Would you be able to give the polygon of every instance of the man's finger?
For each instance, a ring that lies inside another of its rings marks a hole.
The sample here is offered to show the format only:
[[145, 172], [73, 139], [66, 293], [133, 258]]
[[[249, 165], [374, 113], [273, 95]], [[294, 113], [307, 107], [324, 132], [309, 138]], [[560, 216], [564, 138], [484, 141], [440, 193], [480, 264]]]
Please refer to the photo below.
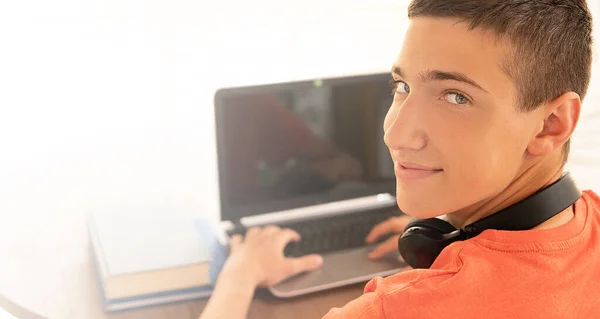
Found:
[[379, 245], [372, 251], [369, 253], [368, 257], [371, 259], [378, 259], [391, 252], [397, 250], [397, 244], [399, 236], [393, 236], [388, 239]]
[[314, 254], [296, 258], [289, 258], [289, 269], [286, 277], [290, 277], [297, 274], [308, 271], [313, 271], [319, 269], [323, 264], [323, 258], [319, 255]]
[[280, 227], [279, 227], [275, 225], [269, 225], [263, 228], [263, 233], [266, 234], [271, 234], [276, 232], [280, 230]]
[[248, 229], [246, 233], [246, 237], [251, 237], [255, 236], [260, 232], [260, 228], [256, 227], [252, 227]]
[[242, 242], [243, 240], [242, 236], [238, 234], [236, 234], [232, 236], [230, 240], [230, 251], [237, 249]]
[[371, 232], [367, 235], [366, 239], [366, 243], [372, 243], [376, 241], [380, 237], [393, 232], [396, 233], [401, 233], [406, 225], [406, 224], [401, 217], [391, 217], [385, 221], [380, 223], [372, 228]]
[[300, 239], [300, 235], [295, 231], [291, 229], [287, 228], [282, 230], [277, 234], [277, 240], [284, 245], [285, 245], [291, 241], [299, 241]]

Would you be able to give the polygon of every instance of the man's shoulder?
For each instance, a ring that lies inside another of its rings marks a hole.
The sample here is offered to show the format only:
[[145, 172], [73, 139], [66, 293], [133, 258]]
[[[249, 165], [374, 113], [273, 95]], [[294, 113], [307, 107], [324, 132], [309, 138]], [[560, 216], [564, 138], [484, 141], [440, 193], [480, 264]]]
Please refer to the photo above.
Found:
[[597, 231], [600, 226], [600, 197], [597, 193], [592, 190], [584, 190], [582, 194], [581, 198], [576, 202], [574, 208], [576, 214], [580, 213], [586, 216], [585, 219], [585, 224], [592, 227], [585, 227], [592, 231]]
[[[491, 230], [482, 237], [452, 244], [442, 251], [431, 269], [413, 270], [401, 273], [379, 280], [370, 288], [382, 301], [382, 308], [387, 318], [395, 318], [393, 309], [399, 305], [406, 305], [401, 313], [407, 317], [428, 317], [461, 315], [460, 311], [455, 312], [457, 304], [461, 304], [461, 311], [471, 311], [485, 317], [484, 312], [489, 311], [506, 314], [531, 313], [544, 310], [544, 298], [539, 298], [540, 302], [522, 303], [532, 295], [544, 294], [546, 288], [559, 287], [566, 292], [565, 299], [571, 294], [588, 289], [583, 282], [572, 282], [572, 278], [559, 276], [565, 268], [571, 269], [572, 273], [584, 276], [592, 276], [586, 266], [588, 259], [600, 257], [587, 254], [595, 243], [590, 243], [584, 238], [590, 238], [589, 228], [583, 225], [598, 225], [591, 231], [600, 232], [600, 198], [594, 191], [585, 190], [580, 200], [586, 205], [580, 205], [588, 214], [579, 214], [581, 221], [573, 221], [572, 225], [558, 229], [527, 232], [508, 232]], [[489, 302], [501, 298], [504, 302], [512, 304], [511, 309], [502, 309], [502, 303]], [[562, 307], [569, 310], [569, 303], [563, 303]], [[596, 216], [586, 220], [592, 214]]]
[[468, 251], [473, 244], [469, 241], [463, 241], [454, 243], [443, 250], [430, 269], [412, 269], [395, 274], [385, 278], [377, 278], [368, 283], [365, 289], [365, 293], [375, 293], [384, 303], [395, 302], [398, 300], [411, 300], [415, 301], [422, 298], [425, 303], [432, 301], [431, 298], [436, 298], [437, 293], [444, 295], [447, 291], [451, 291], [460, 286], [464, 287], [470, 283], [464, 281], [463, 276], [465, 271], [470, 272], [469, 276], [473, 276], [480, 277], [485, 275], [476, 273], [480, 270], [475, 268], [464, 269], [465, 263], [464, 257], [470, 260], [471, 256], [461, 256], [466, 248]]
[[600, 210], [600, 198], [595, 191], [591, 190], [586, 190], [582, 192], [582, 199], [587, 201], [587, 202], [592, 204], [592, 208], [596, 210]]

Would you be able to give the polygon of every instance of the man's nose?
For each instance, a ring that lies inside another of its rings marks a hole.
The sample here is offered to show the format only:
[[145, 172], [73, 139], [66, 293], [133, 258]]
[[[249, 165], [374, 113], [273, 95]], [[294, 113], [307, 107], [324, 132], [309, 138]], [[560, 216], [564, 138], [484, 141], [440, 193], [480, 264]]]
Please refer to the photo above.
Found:
[[396, 105], [393, 104], [388, 112], [384, 136], [384, 141], [388, 148], [398, 150], [402, 149], [409, 150], [419, 150], [424, 148], [427, 144], [427, 137], [422, 126], [423, 116], [422, 112], [423, 108], [418, 106], [420, 105], [415, 98], [408, 97], [404, 101]]

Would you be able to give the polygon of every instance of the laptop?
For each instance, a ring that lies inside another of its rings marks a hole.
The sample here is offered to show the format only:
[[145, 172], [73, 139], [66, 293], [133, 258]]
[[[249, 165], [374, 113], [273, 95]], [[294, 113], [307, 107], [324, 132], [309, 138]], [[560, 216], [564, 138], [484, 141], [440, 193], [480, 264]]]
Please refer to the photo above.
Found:
[[395, 200], [395, 178], [392, 161], [383, 139], [383, 121], [393, 98], [389, 85], [390, 73], [371, 74], [242, 87], [222, 88], [215, 93], [215, 115], [222, 225], [227, 234], [244, 233], [247, 228], [273, 224], [294, 229], [301, 234], [301, 242], [288, 244], [284, 253], [288, 256], [299, 256], [311, 253], [320, 253], [324, 259], [324, 266], [319, 270], [301, 274], [268, 288], [277, 297], [288, 298], [367, 281], [378, 276], [387, 276], [401, 271], [406, 265], [396, 251], [379, 260], [368, 260], [367, 255], [377, 244], [365, 245], [365, 238], [373, 226], [393, 216], [401, 215]]

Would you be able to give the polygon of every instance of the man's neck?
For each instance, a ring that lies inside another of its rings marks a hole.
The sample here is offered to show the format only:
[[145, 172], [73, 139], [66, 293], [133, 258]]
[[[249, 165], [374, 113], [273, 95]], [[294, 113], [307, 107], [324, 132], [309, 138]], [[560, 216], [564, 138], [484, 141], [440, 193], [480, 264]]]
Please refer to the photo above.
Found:
[[[491, 215], [528, 197], [538, 191], [550, 185], [559, 179], [563, 173], [562, 165], [557, 165], [555, 161], [548, 160], [535, 163], [518, 175], [514, 181], [500, 193], [495, 196], [453, 213], [447, 214], [448, 221], [458, 229]], [[537, 226], [536, 229], [541, 228], [551, 228], [559, 226], [571, 220], [573, 216], [573, 212], [571, 206], [569, 208], [555, 216], [549, 220]]]

